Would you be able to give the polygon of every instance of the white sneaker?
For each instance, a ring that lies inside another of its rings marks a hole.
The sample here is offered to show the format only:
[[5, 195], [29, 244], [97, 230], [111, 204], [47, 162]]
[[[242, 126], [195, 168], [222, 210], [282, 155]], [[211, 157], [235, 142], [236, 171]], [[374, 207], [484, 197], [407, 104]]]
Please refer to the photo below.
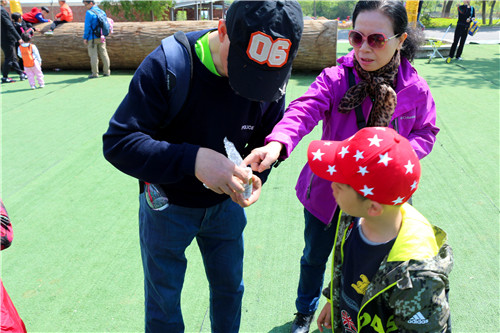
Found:
[[458, 61], [462, 61], [463, 59], [460, 57], [456, 58]]
[[49, 31], [51, 30], [47, 31], [43, 34], [48, 36], [53, 35], [53, 31]]
[[44, 88], [46, 86], [44, 85], [40, 85], [39, 88]]
[[31, 86], [31, 90], [32, 88], [33, 90], [37, 88], [35, 86]]

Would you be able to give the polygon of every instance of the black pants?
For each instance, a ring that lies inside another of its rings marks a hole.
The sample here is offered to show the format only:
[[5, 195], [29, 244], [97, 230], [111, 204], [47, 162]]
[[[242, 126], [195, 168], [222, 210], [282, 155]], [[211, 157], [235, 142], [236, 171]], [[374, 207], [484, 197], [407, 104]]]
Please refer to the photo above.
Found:
[[63, 23], [67, 23], [67, 21], [63, 20], [61, 21], [53, 21], [53, 22], [50, 27], [51, 32], [52, 31], [60, 25], [65, 24]]
[[15, 43], [2, 43], [1, 46], [5, 58], [4, 61], [2, 68], [2, 77], [7, 78], [11, 68], [18, 74], [21, 75], [23, 72], [20, 67], [18, 63], [17, 55], [16, 54]]
[[459, 45], [457, 50], [456, 57], [457, 58], [461, 57], [461, 56], [465, 43], [468, 33], [469, 26], [470, 24], [463, 25], [461, 24], [457, 24], [454, 35], [454, 41], [451, 47], [449, 55], [450, 58], [453, 58], [455, 54], [455, 50], [457, 49], [457, 45]]

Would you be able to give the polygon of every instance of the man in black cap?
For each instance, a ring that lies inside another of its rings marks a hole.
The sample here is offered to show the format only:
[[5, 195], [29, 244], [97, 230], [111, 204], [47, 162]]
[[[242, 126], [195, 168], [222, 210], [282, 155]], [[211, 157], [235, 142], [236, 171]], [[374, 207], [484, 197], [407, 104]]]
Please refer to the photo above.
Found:
[[1, 83], [11, 83], [16, 81], [8, 77], [11, 67], [20, 76], [20, 80], [24, 80], [27, 78], [20, 67], [17, 59], [15, 42], [22, 43], [22, 41], [14, 26], [9, 14], [4, 6], [8, 4], [6, 0], [1, 0], [1, 47], [4, 54], [4, 62], [2, 68], [2, 76]]
[[262, 183], [266, 180], [268, 173], [252, 175], [253, 191], [247, 200], [242, 196], [243, 184], [250, 182], [247, 171], [227, 158], [224, 146], [224, 137], [233, 143], [242, 156], [264, 143], [264, 139], [283, 115], [285, 104], [285, 89], [303, 30], [303, 20], [301, 6], [295, 1], [235, 1], [228, 10], [226, 20], [220, 20], [217, 29], [186, 33], [193, 56], [189, 94], [179, 113], [173, 117], [169, 102], [180, 94], [169, 97], [168, 91], [171, 84], [180, 80], [167, 71], [167, 64], [186, 63], [186, 58], [176, 57], [167, 59], [161, 47], [152, 52], [139, 67], [132, 80], [127, 95], [111, 119], [108, 130], [103, 137], [103, 148], [106, 159], [120, 170], [138, 179], [141, 187], [139, 218], [140, 241], [145, 279], [146, 332], [184, 332], [184, 326], [180, 305], [181, 293], [186, 267], [185, 248], [196, 238], [203, 260], [210, 287], [210, 315], [212, 332], [235, 332], [239, 330], [243, 289], [243, 230], [247, 222], [243, 208], [258, 200]]

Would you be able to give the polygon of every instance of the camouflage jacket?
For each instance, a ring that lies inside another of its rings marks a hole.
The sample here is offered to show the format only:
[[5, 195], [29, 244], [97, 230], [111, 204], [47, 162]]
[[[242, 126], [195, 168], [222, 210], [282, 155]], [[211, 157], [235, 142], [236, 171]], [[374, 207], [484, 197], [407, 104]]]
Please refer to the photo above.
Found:
[[[402, 205], [403, 220], [402, 225], [394, 244], [389, 253], [383, 260], [377, 272], [366, 289], [357, 318], [357, 332], [452, 332], [449, 322], [450, 312], [448, 301], [449, 282], [448, 277], [453, 265], [453, 256], [451, 248], [446, 242], [447, 236], [445, 232], [439, 228], [431, 225], [418, 211], [408, 204]], [[337, 227], [336, 240], [333, 252], [332, 275], [332, 281], [329, 290], [323, 291], [329, 294], [332, 305], [332, 322], [333, 332], [343, 332], [343, 320], [339, 312], [340, 294], [340, 278], [343, 261], [343, 247], [348, 229], [353, 220], [351, 216], [342, 214]], [[381, 309], [382, 304], [394, 311], [385, 314]]]

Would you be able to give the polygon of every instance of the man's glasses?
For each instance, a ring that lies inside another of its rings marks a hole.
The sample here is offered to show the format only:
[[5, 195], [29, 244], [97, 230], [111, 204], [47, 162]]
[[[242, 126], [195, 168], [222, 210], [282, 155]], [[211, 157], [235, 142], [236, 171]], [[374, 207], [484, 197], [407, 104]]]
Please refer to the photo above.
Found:
[[354, 47], [361, 47], [365, 40], [366, 40], [368, 44], [371, 48], [380, 49], [385, 48], [386, 42], [392, 39], [400, 36], [401, 34], [394, 35], [388, 39], [385, 34], [381, 33], [376, 33], [365, 36], [362, 33], [355, 30], [350, 30], [348, 35], [350, 44]]

